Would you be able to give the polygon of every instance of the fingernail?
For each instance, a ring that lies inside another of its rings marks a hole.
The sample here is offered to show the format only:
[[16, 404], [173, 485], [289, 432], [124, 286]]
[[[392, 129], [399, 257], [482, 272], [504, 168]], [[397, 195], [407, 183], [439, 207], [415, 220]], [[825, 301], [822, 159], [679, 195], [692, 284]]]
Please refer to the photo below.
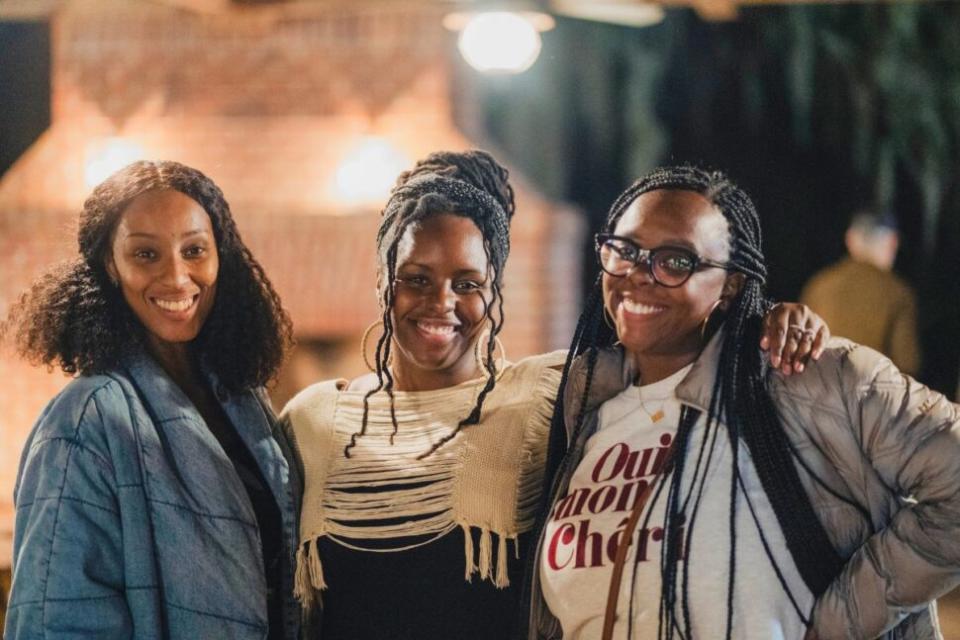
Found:
[[804, 365], [799, 363], [796, 366], [796, 371], [799, 373], [803, 371], [804, 369]]

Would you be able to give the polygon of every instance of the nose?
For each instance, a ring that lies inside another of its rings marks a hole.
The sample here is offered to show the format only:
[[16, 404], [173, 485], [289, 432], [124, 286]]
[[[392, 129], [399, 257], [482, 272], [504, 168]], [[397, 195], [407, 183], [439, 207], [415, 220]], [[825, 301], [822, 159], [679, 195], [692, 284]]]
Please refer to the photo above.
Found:
[[180, 289], [186, 287], [190, 281], [190, 272], [188, 263], [179, 255], [174, 255], [165, 262], [162, 277], [162, 282], [172, 288]]
[[651, 264], [649, 260], [644, 259], [639, 261], [630, 268], [626, 275], [626, 279], [635, 285], [648, 284], [653, 284], [655, 281], [652, 274]]
[[456, 295], [453, 289], [452, 282], [446, 282], [438, 286], [433, 288], [428, 295], [428, 306], [431, 312], [444, 314], [454, 309], [456, 300]]

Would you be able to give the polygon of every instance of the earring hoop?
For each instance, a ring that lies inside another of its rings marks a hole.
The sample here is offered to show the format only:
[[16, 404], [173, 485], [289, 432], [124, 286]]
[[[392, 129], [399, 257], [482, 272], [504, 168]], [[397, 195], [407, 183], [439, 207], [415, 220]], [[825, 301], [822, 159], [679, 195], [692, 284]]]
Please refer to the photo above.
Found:
[[614, 321], [611, 316], [607, 310], [605, 304], [602, 309], [602, 314], [603, 320], [609, 329], [616, 335], [617, 329]]
[[[500, 352], [500, 356], [494, 364], [494, 372], [495, 380], [499, 381], [503, 373], [507, 361], [505, 348], [498, 335], [494, 339], [495, 343], [494, 354], [498, 348]], [[486, 364], [481, 349], [481, 345], [486, 344], [490, 333], [490, 330], [485, 330], [476, 341], [475, 346], [474, 353], [477, 365], [480, 371], [486, 371]]]
[[[367, 343], [370, 335], [375, 328], [384, 324], [382, 320], [376, 320], [367, 327], [362, 336], [360, 348], [362, 357], [365, 365], [369, 371], [376, 373], [377, 370], [375, 366], [371, 365], [367, 355]], [[393, 355], [392, 352], [388, 361], [388, 366], [392, 363]]]
[[716, 300], [711, 307], [711, 308], [701, 324], [700, 331], [700, 340], [701, 344], [705, 341], [710, 323], [715, 311], [723, 301], [723, 298]]

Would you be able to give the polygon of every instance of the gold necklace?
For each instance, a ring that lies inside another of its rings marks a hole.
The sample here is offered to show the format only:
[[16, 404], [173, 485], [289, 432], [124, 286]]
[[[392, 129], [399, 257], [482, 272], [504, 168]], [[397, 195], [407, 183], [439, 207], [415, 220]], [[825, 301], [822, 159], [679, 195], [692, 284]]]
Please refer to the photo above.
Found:
[[645, 414], [649, 417], [652, 423], [657, 423], [665, 417], [665, 412], [662, 410], [667, 400], [662, 400], [656, 410], [652, 414], [648, 408], [647, 410], [646, 404], [642, 399], [640, 402], [640, 407]]

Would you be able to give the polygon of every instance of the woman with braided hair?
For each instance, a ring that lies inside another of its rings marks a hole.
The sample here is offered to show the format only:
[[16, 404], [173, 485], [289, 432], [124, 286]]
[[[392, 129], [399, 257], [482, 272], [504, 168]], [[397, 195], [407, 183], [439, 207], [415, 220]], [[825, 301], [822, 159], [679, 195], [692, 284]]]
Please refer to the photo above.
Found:
[[[281, 416], [295, 435], [304, 468], [305, 484], [296, 592], [312, 613], [312, 637], [343, 638], [491, 639], [507, 637], [514, 631], [522, 570], [542, 486], [549, 423], [565, 353], [553, 353], [507, 363], [497, 337], [504, 322], [502, 287], [504, 269], [510, 246], [509, 224], [515, 206], [506, 171], [486, 152], [433, 153], [401, 177], [386, 206], [377, 239], [380, 268], [378, 287], [383, 317], [368, 334], [377, 336], [371, 373], [355, 380], [336, 380], [313, 385], [291, 401]], [[820, 322], [802, 307], [785, 306], [776, 313], [770, 331], [781, 322], [808, 322], [819, 330]], [[800, 350], [795, 342], [786, 349], [787, 356], [809, 354], [811, 343]]]
[[802, 377], [786, 377], [771, 367], [757, 344], [768, 303], [763, 295], [766, 273], [757, 212], [748, 196], [721, 174], [688, 167], [661, 168], [634, 183], [614, 202], [596, 247], [602, 273], [577, 329], [560, 386], [547, 468], [557, 472], [538, 528], [539, 546], [533, 565], [528, 639], [766, 639], [939, 638], [933, 601], [960, 581], [960, 424], [956, 406], [901, 373], [881, 354], [844, 340], [833, 340]]

